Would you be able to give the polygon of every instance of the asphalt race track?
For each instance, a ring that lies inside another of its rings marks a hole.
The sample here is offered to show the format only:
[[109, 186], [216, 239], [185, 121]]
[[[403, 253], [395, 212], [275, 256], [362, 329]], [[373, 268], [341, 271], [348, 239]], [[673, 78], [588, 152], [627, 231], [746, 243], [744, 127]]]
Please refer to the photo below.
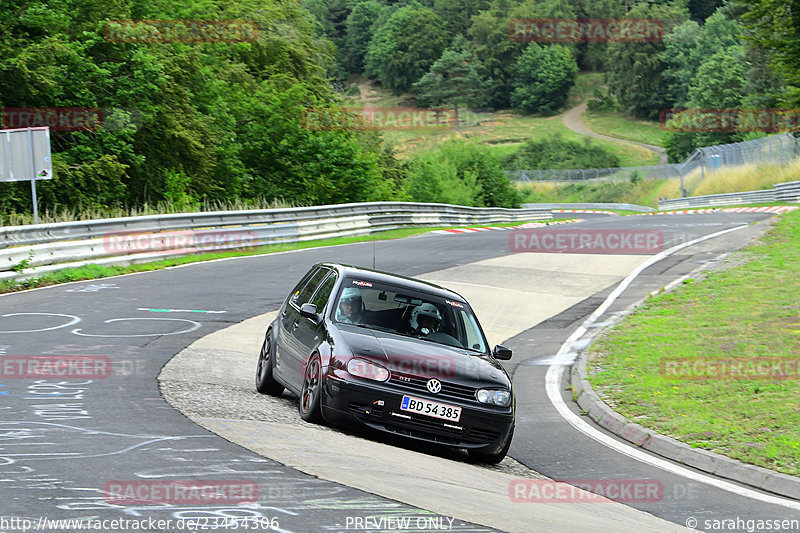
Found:
[[[0, 387], [0, 530], [73, 531], [79, 528], [42, 520], [76, 519], [88, 524], [107, 519], [103, 529], [168, 531], [248, 529], [286, 531], [396, 531], [402, 524], [410, 531], [508, 531], [501, 519], [481, 520], [480, 509], [458, 510], [458, 489], [488, 475], [565, 480], [651, 480], [664, 488], [661, 497], [618, 503], [513, 503], [521, 512], [543, 516], [539, 531], [547, 521], [571, 520], [572, 530], [677, 530], [685, 524], [704, 530], [704, 520], [739, 520], [740, 527], [705, 530], [745, 531], [747, 519], [800, 519], [799, 503], [751, 493], [734, 494], [713, 480], [688, 479], [681, 473], [644, 464], [574, 428], [557, 412], [545, 391], [545, 376], [563, 342], [605, 298], [624, 275], [647, 257], [549, 254], [514, 254], [506, 230], [469, 234], [433, 235], [212, 262], [159, 271], [59, 286], [0, 296], [0, 352], [4, 364]], [[195, 368], [193, 378], [161, 385], [182, 402], [182, 412], [197, 404], [197, 417], [252, 421], [252, 435], [241, 440], [214, 435], [168, 404], [156, 378], [173, 357], [203, 338], [277, 309], [288, 291], [310, 265], [323, 259], [352, 263], [440, 281], [465, 294], [474, 305], [492, 343], [501, 342], [515, 351], [507, 366], [514, 376], [519, 421], [508, 459], [495, 468], [469, 464], [456, 454], [423, 450], [371, 436], [300, 424], [293, 417], [297, 403], [288, 395], [280, 399], [273, 418], [258, 413], [263, 398], [237, 381], [220, 382], [220, 376], [252, 376], [255, 368], [228, 368], [212, 358]], [[646, 269], [598, 321], [599, 325], [653, 291], [745, 244], [763, 230], [769, 214], [719, 214], [618, 217], [583, 215], [585, 222], [540, 231], [572, 229], [657, 231], [663, 233], [665, 247], [735, 227], [742, 228], [684, 249]], [[35, 379], [15, 374], [5, 363], [34, 356], [91, 356], [94, 366], [78, 379]], [[402, 461], [418, 460], [440, 481], [452, 480], [452, 495], [445, 489], [426, 498], [393, 480], [403, 477]], [[212, 503], [159, 495], [160, 482], [201, 479], [228, 488]], [[362, 471], [337, 467], [337, 459], [346, 466], [360, 450], [391, 454], [400, 466], [382, 468], [364, 458]], [[326, 475], [313, 474], [313, 453], [286, 454], [293, 449], [312, 450], [304, 436], [314, 434], [325, 452]], [[284, 451], [250, 450], [275, 421], [288, 432], [270, 436]], [[120, 487], [145, 487], [135, 497], [115, 491]], [[579, 412], [564, 384], [562, 397], [574, 412]], [[342, 471], [353, 477], [350, 482], [336, 482]], [[387, 490], [362, 490], [356, 487], [380, 485]], [[511, 292], [522, 290], [528, 295], [517, 299]]]

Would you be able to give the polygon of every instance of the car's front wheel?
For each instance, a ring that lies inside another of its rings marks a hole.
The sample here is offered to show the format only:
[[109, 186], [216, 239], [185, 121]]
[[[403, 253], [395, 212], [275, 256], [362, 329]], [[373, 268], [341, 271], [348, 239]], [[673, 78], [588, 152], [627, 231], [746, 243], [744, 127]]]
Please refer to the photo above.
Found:
[[493, 453], [486, 453], [479, 450], [481, 449], [472, 449], [468, 450], [469, 457], [474, 461], [490, 464], [496, 464], [502, 461], [507, 454], [513, 437], [514, 429], [513, 425], [510, 431], [503, 447], [499, 452]]
[[256, 373], [256, 388], [258, 392], [275, 396], [279, 396], [284, 392], [284, 387], [274, 379], [273, 375], [274, 359], [274, 352], [272, 338], [272, 330], [268, 329], [264, 342], [262, 346], [258, 361]]
[[317, 423], [322, 421], [320, 399], [322, 388], [321, 361], [319, 355], [313, 355], [306, 365], [303, 375], [303, 381], [299, 404], [299, 412], [302, 419], [309, 422], [313, 422]]

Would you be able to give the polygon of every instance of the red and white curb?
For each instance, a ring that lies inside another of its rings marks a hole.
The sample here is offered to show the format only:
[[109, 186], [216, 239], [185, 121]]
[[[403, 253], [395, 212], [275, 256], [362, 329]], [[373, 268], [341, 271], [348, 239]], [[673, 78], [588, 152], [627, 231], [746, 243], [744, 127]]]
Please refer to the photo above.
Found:
[[647, 213], [642, 213], [634, 216], [648, 216], [659, 215], [682, 214], [726, 213], [766, 213], [781, 214], [799, 209], [800, 207], [794, 206], [766, 206], [764, 207], [746, 207], [724, 208], [716, 208], [694, 209], [666, 211], [662, 211]]
[[464, 228], [456, 228], [430, 231], [433, 234], [459, 234], [472, 233], [486, 231], [499, 231], [519, 229], [526, 229], [551, 226], [555, 225], [571, 223], [583, 222], [585, 219], [575, 218], [577, 219], [560, 220], [547, 223], [545, 222], [538, 222], [526, 223], [521, 225], [504, 227], [486, 227]]

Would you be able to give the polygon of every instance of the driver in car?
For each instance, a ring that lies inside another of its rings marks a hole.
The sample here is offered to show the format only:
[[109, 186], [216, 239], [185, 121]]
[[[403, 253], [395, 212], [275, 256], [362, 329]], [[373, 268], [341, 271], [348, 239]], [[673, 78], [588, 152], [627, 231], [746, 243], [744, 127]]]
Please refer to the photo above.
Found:
[[423, 303], [412, 310], [409, 323], [414, 334], [423, 336], [427, 336], [439, 330], [442, 318], [438, 309], [433, 303]]
[[364, 307], [363, 300], [359, 289], [353, 287], [349, 287], [344, 289], [339, 301], [336, 316], [337, 321], [349, 324], [359, 324], [363, 321]]

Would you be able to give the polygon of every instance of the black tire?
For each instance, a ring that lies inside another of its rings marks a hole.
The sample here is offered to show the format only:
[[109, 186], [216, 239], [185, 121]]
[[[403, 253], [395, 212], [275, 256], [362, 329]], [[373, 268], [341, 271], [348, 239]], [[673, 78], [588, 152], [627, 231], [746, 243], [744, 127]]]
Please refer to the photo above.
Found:
[[256, 373], [255, 382], [257, 391], [263, 394], [268, 394], [274, 396], [280, 396], [284, 391], [284, 387], [275, 380], [273, 376], [274, 360], [274, 352], [272, 338], [272, 329], [268, 330], [259, 356]]
[[317, 423], [322, 422], [320, 399], [322, 387], [321, 366], [321, 361], [319, 355], [313, 355], [308, 361], [303, 373], [303, 380], [301, 392], [299, 400], [299, 412], [302, 419], [308, 422]]
[[485, 453], [477, 449], [469, 449], [468, 452], [470, 459], [474, 461], [489, 464], [497, 464], [503, 460], [507, 454], [513, 437], [514, 430], [514, 426], [512, 426], [505, 443], [502, 449], [496, 453]]

